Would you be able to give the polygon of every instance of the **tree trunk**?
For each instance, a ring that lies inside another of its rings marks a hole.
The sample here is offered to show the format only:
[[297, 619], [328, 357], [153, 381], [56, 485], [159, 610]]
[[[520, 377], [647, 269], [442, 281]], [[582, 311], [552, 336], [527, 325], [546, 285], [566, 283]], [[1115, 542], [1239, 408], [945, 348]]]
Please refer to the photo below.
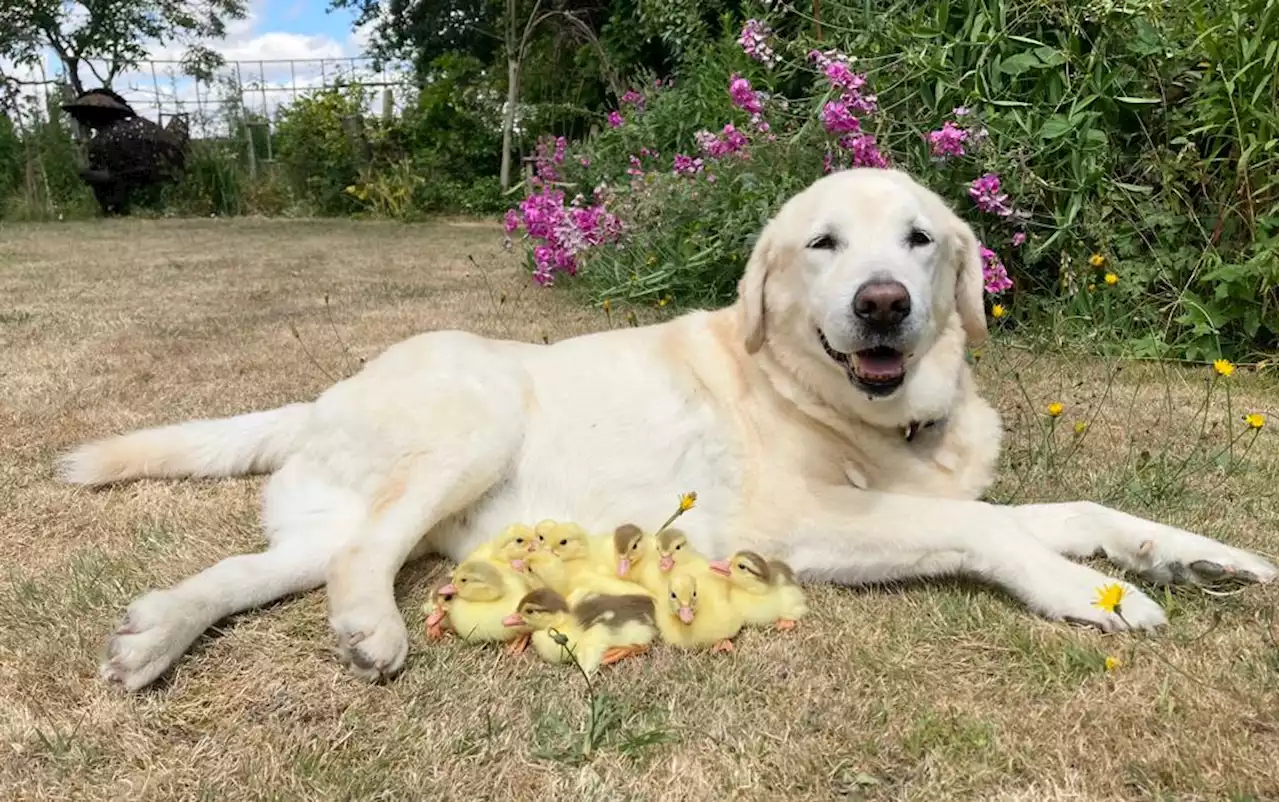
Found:
[[505, 110], [503, 124], [503, 145], [500, 174], [500, 188], [504, 191], [510, 188], [511, 180], [511, 168], [515, 111], [518, 100], [519, 60], [508, 56], [508, 81], [507, 104]]

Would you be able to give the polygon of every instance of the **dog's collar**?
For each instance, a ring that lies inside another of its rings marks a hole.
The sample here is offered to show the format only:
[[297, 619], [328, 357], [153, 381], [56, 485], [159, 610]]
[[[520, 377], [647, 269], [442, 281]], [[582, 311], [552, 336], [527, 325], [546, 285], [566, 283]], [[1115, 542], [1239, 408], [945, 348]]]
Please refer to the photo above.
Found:
[[944, 422], [946, 418], [924, 421], [913, 421], [901, 430], [905, 440], [909, 443], [913, 442], [919, 433], [924, 430]]

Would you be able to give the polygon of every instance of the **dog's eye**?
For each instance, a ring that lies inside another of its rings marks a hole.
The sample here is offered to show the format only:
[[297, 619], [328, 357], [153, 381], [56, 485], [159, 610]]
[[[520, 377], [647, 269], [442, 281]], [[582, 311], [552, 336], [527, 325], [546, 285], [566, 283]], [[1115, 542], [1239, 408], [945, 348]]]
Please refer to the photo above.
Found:
[[810, 249], [827, 250], [835, 250], [837, 246], [836, 239], [829, 234], [823, 234], [814, 238], [807, 243], [806, 247]]
[[917, 228], [913, 228], [909, 234], [907, 240], [907, 244], [912, 248], [925, 247], [933, 242], [933, 238], [926, 232]]

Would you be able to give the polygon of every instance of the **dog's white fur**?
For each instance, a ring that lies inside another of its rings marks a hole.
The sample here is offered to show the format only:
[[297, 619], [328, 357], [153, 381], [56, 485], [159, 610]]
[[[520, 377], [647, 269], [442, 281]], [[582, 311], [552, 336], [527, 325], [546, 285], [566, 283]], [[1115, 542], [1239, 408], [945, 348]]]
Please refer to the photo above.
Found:
[[[745, 546], [788, 560], [805, 580], [855, 584], [959, 573], [1001, 586], [1043, 617], [1087, 622], [1106, 630], [1156, 627], [1167, 619], [1158, 604], [1128, 584], [1121, 617], [1092, 606], [1096, 588], [1114, 580], [1066, 558], [1104, 553], [1114, 564], [1157, 581], [1200, 580], [1224, 575], [1266, 582], [1277, 576], [1273, 562], [1207, 538], [1089, 503], [1000, 506], [975, 501], [991, 481], [1002, 430], [997, 414], [976, 393], [964, 355], [965, 343], [985, 336], [979, 249], [971, 230], [934, 195], [899, 172], [855, 169], [825, 177], [787, 203], [761, 234], [732, 308], [692, 313], [661, 325], [591, 334], [547, 346], [490, 340], [459, 332], [428, 333], [399, 343], [309, 404], [141, 431], [82, 446], [59, 465], [63, 479], [91, 486], [139, 477], [200, 477], [274, 470], [264, 493], [263, 521], [270, 547], [262, 553], [231, 557], [181, 583], [137, 598], [110, 642], [101, 675], [132, 690], [153, 682], [218, 618], [328, 583], [331, 622], [342, 659], [360, 676], [374, 680], [400, 670], [410, 644], [393, 592], [393, 579], [406, 559], [432, 551], [456, 560], [515, 520], [567, 519], [604, 532], [626, 521], [655, 526], [683, 491], [697, 490], [699, 504], [680, 522], [703, 552], [717, 556]], [[888, 276], [908, 287], [913, 309], [902, 327], [908, 366], [904, 385], [884, 398], [862, 393], [823, 349], [816, 330], [846, 354], [858, 346], [851, 297], [866, 280]], [[839, 247], [824, 251], [805, 246], [820, 232], [834, 235]], [[924, 247], [906, 244], [913, 226], [931, 235]], [[908, 442], [903, 426], [939, 420]]]

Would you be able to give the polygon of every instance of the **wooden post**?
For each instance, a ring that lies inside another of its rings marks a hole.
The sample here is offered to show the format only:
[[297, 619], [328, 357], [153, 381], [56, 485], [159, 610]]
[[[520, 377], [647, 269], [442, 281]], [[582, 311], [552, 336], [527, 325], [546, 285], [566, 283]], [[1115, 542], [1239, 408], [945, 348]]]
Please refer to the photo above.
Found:
[[372, 152], [370, 143], [365, 135], [363, 120], [359, 114], [345, 115], [342, 122], [344, 132], [359, 167], [363, 168], [368, 166], [372, 161]]
[[393, 121], [394, 117], [394, 101], [392, 91], [390, 87], [384, 87], [382, 97], [382, 118], [385, 123], [389, 123]]
[[247, 162], [250, 178], [256, 180], [258, 176], [256, 148], [253, 131], [253, 127], [246, 115], [243, 119], [244, 130], [246, 137], [246, 149]]

